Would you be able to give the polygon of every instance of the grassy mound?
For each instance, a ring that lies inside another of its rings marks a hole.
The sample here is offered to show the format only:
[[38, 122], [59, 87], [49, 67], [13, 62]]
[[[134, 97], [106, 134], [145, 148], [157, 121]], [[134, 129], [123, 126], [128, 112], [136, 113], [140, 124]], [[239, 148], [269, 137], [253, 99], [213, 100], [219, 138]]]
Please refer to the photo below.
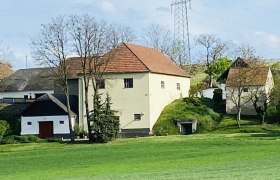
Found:
[[153, 128], [153, 132], [157, 135], [173, 135], [180, 134], [179, 130], [175, 121], [179, 119], [192, 120], [197, 120], [197, 127], [198, 131], [211, 130], [215, 127], [217, 123], [220, 119], [220, 115], [212, 110], [213, 104], [212, 99], [187, 98], [176, 100], [171, 104], [166, 106]]

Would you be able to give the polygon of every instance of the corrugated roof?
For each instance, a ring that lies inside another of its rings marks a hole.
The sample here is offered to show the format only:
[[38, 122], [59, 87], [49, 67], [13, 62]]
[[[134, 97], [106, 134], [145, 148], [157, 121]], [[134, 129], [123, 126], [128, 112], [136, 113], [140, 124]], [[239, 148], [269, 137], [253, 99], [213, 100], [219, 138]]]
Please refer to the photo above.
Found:
[[230, 87], [245, 86], [264, 86], [266, 83], [269, 70], [269, 68], [267, 67], [254, 67], [250, 68], [231, 68], [228, 75], [226, 83], [226, 86]]
[[[123, 44], [114, 49], [110, 52], [108, 54], [112, 56], [111, 60], [110, 60], [105, 69], [104, 73], [132, 73], [145, 72], [149, 72], [186, 77], [187, 75], [185, 71], [175, 64], [172, 60], [168, 58], [156, 49], [146, 47], [139, 45], [128, 43], [123, 43]], [[77, 78], [77, 74], [82, 73], [82, 70], [80, 58], [77, 57], [67, 58], [68, 70], [68, 76], [70, 79]], [[102, 61], [103, 60], [102, 56], [99, 60]], [[101, 67], [104, 68], [106, 67]]]
[[29, 69], [21, 69], [16, 71], [15, 73], [4, 79], [0, 82], [0, 92], [9, 92], [20, 91], [41, 90], [53, 90], [54, 88], [54, 80], [55, 78], [53, 74], [53, 68], [33, 68]]

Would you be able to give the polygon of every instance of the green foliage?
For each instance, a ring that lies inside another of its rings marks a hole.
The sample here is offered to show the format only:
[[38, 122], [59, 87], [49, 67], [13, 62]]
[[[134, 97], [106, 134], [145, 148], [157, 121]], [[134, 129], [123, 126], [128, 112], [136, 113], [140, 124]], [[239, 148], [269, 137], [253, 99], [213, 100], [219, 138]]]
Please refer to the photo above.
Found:
[[[159, 135], [169, 135], [180, 134], [179, 130], [176, 123], [174, 123], [174, 120], [179, 119], [189, 119], [196, 120], [197, 122], [198, 127], [198, 131], [208, 131], [213, 130], [216, 125], [220, 120], [220, 115], [214, 112], [211, 108], [207, 107], [208, 104], [210, 106], [209, 100], [205, 106], [206, 102], [202, 99], [196, 98], [187, 98], [183, 99], [177, 100], [171, 104], [167, 106], [166, 106], [153, 128], [153, 130], [154, 134]], [[211, 107], [212, 105], [214, 103], [211, 103]]]
[[39, 140], [37, 136], [31, 135], [25, 135], [21, 136], [13, 135], [9, 135], [11, 136], [7, 136], [3, 138], [1, 143], [3, 144], [7, 144], [22, 143], [29, 143], [38, 142]]
[[198, 94], [202, 95], [201, 96], [203, 95], [202, 92], [205, 88], [206, 90], [207, 85], [203, 82], [201, 82], [195, 85], [192, 85], [189, 90], [189, 96], [192, 97], [197, 97]]
[[231, 65], [232, 63], [232, 61], [225, 57], [223, 58], [217, 59], [205, 72], [206, 74], [211, 75], [215, 78], [217, 78], [221, 76], [223, 72], [224, 73]]
[[6, 122], [8, 121], [0, 120], [0, 143], [2, 139], [6, 132], [9, 128], [9, 124]]
[[96, 97], [94, 101], [94, 109], [90, 116], [90, 120], [92, 123], [91, 129], [93, 132], [93, 141], [97, 143], [105, 143], [114, 139], [118, 136], [119, 130], [119, 118], [114, 115], [115, 111], [111, 110], [111, 99], [107, 93], [106, 101], [102, 104], [101, 105], [100, 95], [96, 95]]

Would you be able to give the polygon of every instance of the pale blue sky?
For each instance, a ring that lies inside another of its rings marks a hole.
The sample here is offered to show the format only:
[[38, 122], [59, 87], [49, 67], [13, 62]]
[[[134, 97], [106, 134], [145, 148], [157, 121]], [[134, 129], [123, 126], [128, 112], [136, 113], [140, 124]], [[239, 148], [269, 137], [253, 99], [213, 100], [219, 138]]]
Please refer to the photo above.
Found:
[[[0, 11], [0, 22], [1, 26], [0, 31], [0, 40], [5, 45], [9, 46], [14, 55], [10, 58], [14, 69], [25, 68], [25, 56], [28, 56], [29, 67], [35, 67], [30, 52], [30, 38], [39, 32], [40, 26], [49, 22], [52, 17], [63, 14], [82, 14], [87, 13], [97, 18], [105, 19], [106, 21], [119, 23], [130, 26], [136, 33], [139, 38], [138, 43], [142, 42], [144, 29], [151, 23], [157, 23], [172, 28], [173, 26], [173, 17], [171, 13], [170, 6], [172, 0], [47, 0], [43, 1], [35, 0], [26, 0], [22, 1], [16, 0], [7, 0], [1, 2]], [[280, 0], [192, 0], [192, 8], [189, 12], [190, 24], [190, 34], [193, 36], [203, 33], [214, 33], [226, 40], [230, 40], [237, 43], [246, 43], [252, 45], [263, 57], [271, 59], [280, 59]]]

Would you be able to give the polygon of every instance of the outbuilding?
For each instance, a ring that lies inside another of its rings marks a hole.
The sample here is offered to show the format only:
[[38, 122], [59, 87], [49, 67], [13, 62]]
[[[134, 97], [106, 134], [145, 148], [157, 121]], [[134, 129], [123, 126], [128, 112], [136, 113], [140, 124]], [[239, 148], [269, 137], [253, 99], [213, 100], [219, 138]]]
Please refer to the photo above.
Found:
[[[22, 114], [21, 119], [21, 135], [35, 135], [42, 139], [51, 138], [60, 138], [69, 139], [70, 137], [69, 128], [69, 124], [67, 111], [66, 100], [65, 96], [59, 95], [45, 94], [36, 101], [29, 106]], [[78, 100], [77, 96], [70, 96], [71, 118], [72, 124], [76, 123], [78, 115]]]

